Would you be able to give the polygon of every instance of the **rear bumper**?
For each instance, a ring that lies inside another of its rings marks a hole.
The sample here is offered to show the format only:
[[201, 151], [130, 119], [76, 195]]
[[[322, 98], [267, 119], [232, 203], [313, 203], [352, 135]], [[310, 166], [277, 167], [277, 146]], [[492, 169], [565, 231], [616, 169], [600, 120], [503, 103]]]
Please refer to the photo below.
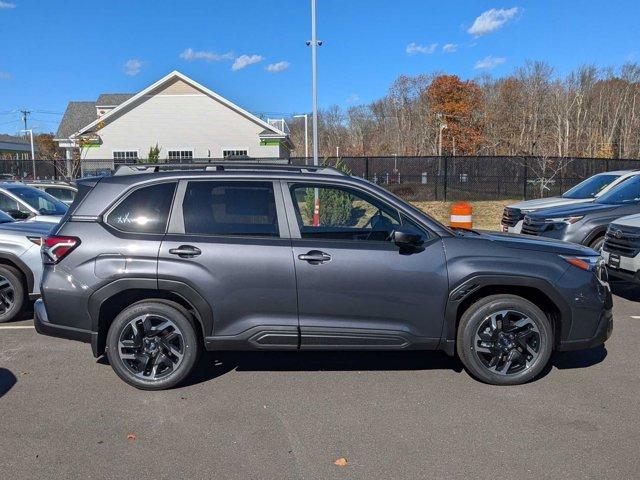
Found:
[[602, 312], [595, 333], [592, 337], [584, 339], [561, 341], [558, 347], [558, 351], [569, 351], [593, 348], [604, 344], [611, 336], [613, 329], [613, 314], [610, 307]]
[[97, 334], [91, 331], [72, 327], [54, 324], [49, 322], [43, 299], [38, 299], [34, 304], [34, 324], [36, 331], [40, 334], [60, 338], [74, 340], [86, 343], [94, 343], [97, 339]]

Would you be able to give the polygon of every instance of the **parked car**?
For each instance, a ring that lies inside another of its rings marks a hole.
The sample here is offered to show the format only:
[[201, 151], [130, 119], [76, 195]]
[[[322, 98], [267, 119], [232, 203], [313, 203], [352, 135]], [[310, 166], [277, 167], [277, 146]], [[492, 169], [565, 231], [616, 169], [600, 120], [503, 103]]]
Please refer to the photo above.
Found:
[[62, 216], [66, 213], [68, 206], [47, 193], [36, 188], [24, 184], [20, 182], [0, 182], [0, 209], [8, 214], [15, 219], [20, 220], [29, 220], [55, 223], [59, 222]]
[[605, 233], [610, 223], [624, 216], [640, 213], [640, 176], [636, 175], [610, 190], [590, 203], [566, 206], [547, 209], [525, 215], [522, 234], [542, 236], [571, 242], [588, 246], [595, 250], [600, 251], [605, 240]]
[[602, 173], [591, 176], [558, 197], [553, 197], [524, 201], [505, 207], [501, 223], [502, 232], [521, 233], [525, 215], [543, 209], [576, 204], [593, 202], [597, 198], [626, 180], [640, 174], [640, 170], [622, 170]]
[[32, 181], [24, 183], [38, 189], [44, 191], [65, 204], [70, 205], [73, 201], [77, 192], [77, 188], [70, 184], [62, 181]]
[[42, 238], [47, 236], [54, 224], [47, 222], [17, 222], [5, 212], [0, 211], [0, 323], [7, 322], [19, 317], [29, 299], [34, 299], [39, 296], [42, 267], [40, 248]]
[[602, 251], [602, 255], [611, 277], [629, 281], [636, 283], [640, 283], [640, 214], [636, 214], [620, 218], [611, 223], [606, 233]]
[[[222, 164], [195, 171], [158, 166], [121, 168], [113, 176], [79, 182], [78, 198], [65, 218], [43, 242], [42, 297], [34, 306], [36, 330], [43, 334], [89, 342], [96, 357], [105, 353], [117, 376], [140, 389], [164, 389], [176, 385], [191, 373], [201, 350], [439, 350], [458, 355], [471, 374], [484, 382], [503, 385], [524, 383], [536, 377], [548, 362], [552, 351], [588, 348], [604, 343], [612, 331], [611, 296], [598, 253], [582, 246], [498, 233], [493, 234], [451, 230], [389, 192], [369, 182], [328, 168]], [[314, 213], [316, 191], [320, 210]]]

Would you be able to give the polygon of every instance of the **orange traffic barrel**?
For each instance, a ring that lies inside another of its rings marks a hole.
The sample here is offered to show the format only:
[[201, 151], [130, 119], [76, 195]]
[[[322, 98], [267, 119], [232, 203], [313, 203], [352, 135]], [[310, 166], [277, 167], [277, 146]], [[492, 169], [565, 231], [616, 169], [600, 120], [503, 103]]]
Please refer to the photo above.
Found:
[[472, 214], [473, 209], [470, 203], [464, 202], [456, 202], [451, 206], [450, 227], [457, 228], [470, 229], [473, 227]]

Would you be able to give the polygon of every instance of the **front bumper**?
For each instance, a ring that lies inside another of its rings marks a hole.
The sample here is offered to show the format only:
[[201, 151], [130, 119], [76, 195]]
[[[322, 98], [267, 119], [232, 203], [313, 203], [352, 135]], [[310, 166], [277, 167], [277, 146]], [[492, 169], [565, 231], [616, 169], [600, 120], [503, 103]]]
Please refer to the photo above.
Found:
[[81, 342], [95, 344], [97, 340], [97, 334], [91, 331], [72, 327], [54, 324], [49, 322], [43, 299], [38, 299], [34, 304], [34, 324], [36, 331], [40, 334], [55, 337], [79, 341]]
[[609, 259], [610, 253], [604, 250], [601, 253], [609, 275], [614, 278], [638, 284], [640, 284], [640, 254], [632, 258], [619, 255], [619, 261], [618, 268], [611, 267], [609, 264]]
[[613, 314], [610, 308], [602, 312], [600, 319], [596, 328], [595, 334], [590, 338], [575, 340], [569, 340], [561, 341], [558, 347], [558, 351], [569, 351], [593, 348], [604, 344], [611, 336], [613, 329]]

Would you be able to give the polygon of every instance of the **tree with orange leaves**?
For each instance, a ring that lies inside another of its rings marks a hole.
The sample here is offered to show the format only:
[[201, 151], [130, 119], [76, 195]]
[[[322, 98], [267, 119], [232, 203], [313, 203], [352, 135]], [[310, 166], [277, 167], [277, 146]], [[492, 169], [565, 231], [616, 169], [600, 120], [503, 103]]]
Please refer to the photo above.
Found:
[[470, 155], [477, 154], [478, 150], [484, 142], [482, 114], [482, 105], [483, 101], [482, 92], [474, 81], [461, 81], [457, 75], [442, 75], [435, 78], [426, 91], [431, 113], [436, 114], [447, 127], [443, 132], [442, 143], [443, 153], [451, 154], [455, 151], [456, 155]]

